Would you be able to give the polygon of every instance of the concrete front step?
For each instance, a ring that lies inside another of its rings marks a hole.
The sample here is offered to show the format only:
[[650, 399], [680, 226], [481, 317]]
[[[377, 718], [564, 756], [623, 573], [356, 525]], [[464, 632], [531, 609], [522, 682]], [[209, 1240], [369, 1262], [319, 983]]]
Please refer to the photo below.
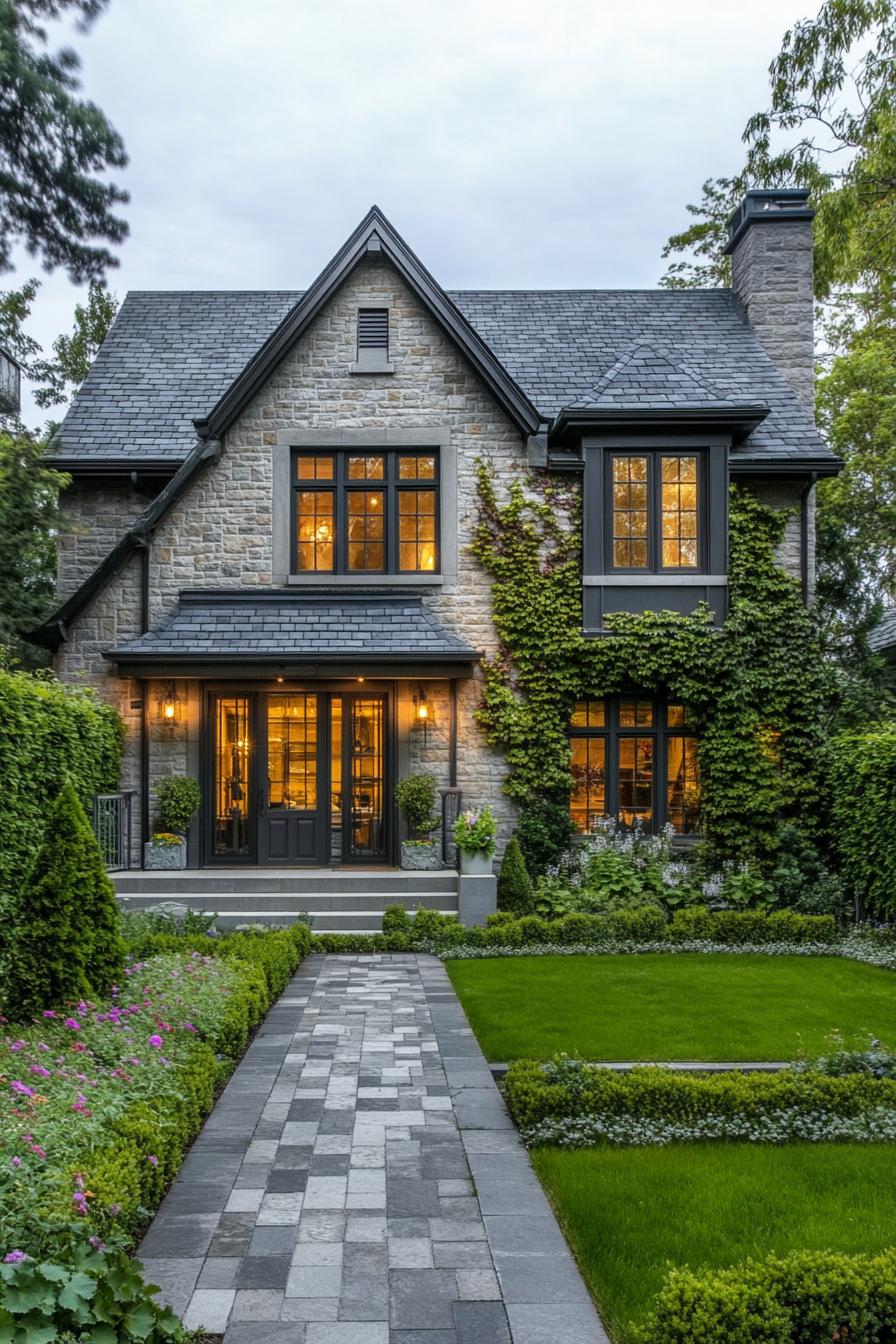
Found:
[[[312, 931], [316, 933], [332, 932], [343, 933], [374, 933], [382, 931], [382, 910], [364, 912], [353, 908], [340, 911], [326, 910], [284, 909], [282, 903], [276, 908], [262, 909], [244, 902], [242, 908], [218, 910], [208, 906], [209, 913], [217, 914], [216, 928], [231, 928], [239, 924], [260, 923], [281, 926], [292, 924], [301, 915], [310, 919]], [[139, 909], [127, 898], [120, 898], [123, 909]], [[441, 909], [439, 913], [456, 916], [458, 910], [454, 909]]]
[[296, 896], [291, 893], [219, 893], [204, 895], [167, 891], [150, 895], [119, 894], [120, 903], [130, 909], [151, 908], [163, 901], [175, 901], [187, 905], [192, 909], [227, 914], [236, 909], [250, 909], [258, 912], [278, 910], [294, 914], [305, 911], [330, 912], [382, 912], [390, 905], [401, 905], [410, 912], [419, 907], [457, 912], [457, 891], [425, 893], [384, 892], [367, 894], [315, 892]]
[[366, 870], [326, 869], [255, 869], [244, 872], [226, 870], [134, 871], [111, 874], [118, 894], [122, 896], [153, 896], [159, 899], [177, 899], [182, 895], [202, 895], [287, 893], [292, 896], [323, 894], [327, 891], [340, 894], [368, 894], [380, 892], [427, 895], [438, 892], [457, 892], [458, 873], [452, 869], [429, 872], [416, 872], [393, 869]]

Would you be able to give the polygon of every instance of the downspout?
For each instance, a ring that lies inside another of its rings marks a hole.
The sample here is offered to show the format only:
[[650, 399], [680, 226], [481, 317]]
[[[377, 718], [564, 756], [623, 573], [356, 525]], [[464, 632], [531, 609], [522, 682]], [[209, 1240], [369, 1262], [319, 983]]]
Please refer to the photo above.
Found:
[[809, 606], [809, 497], [818, 480], [818, 472], [811, 472], [808, 480], [800, 494], [800, 528], [801, 550], [801, 585], [804, 604]]
[[[140, 765], [141, 821], [141, 847], [149, 838], [150, 819], [149, 798], [149, 750], [148, 681], [141, 678]], [[141, 634], [145, 634], [149, 631], [150, 617], [149, 582], [150, 564], [150, 545], [148, 536], [143, 537], [140, 553], [141, 574], [140, 627]]]
[[451, 678], [449, 683], [450, 691], [449, 744], [449, 787], [456, 787], [457, 783], [457, 682], [456, 678]]

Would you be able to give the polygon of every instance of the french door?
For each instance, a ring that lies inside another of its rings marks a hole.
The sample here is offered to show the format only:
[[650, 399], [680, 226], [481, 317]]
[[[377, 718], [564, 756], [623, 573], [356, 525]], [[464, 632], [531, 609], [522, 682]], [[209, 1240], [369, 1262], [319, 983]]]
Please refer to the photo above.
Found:
[[211, 753], [207, 857], [209, 863], [253, 863], [286, 866], [386, 862], [389, 850], [389, 757], [388, 696], [384, 693], [298, 689], [280, 691], [211, 692], [208, 717]]

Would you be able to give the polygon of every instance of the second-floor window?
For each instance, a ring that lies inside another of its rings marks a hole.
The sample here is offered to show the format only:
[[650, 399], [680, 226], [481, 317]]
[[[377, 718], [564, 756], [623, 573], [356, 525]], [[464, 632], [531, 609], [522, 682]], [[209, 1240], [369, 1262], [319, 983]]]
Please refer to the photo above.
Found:
[[631, 454], [614, 452], [607, 455], [608, 570], [653, 572], [701, 570], [702, 566], [703, 525], [702, 520], [701, 459], [697, 454], [645, 452]]
[[348, 574], [397, 573], [437, 573], [439, 569], [439, 459], [436, 450], [368, 452], [332, 452], [309, 450], [294, 454], [293, 484], [294, 504], [294, 572]]

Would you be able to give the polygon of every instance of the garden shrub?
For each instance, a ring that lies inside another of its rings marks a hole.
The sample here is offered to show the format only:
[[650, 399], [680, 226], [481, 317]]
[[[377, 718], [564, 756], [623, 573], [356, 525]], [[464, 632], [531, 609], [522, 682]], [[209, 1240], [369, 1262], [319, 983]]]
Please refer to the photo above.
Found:
[[86, 945], [79, 923], [83, 861], [85, 817], [73, 786], [68, 780], [50, 807], [42, 846], [12, 911], [12, 925], [3, 954], [0, 983], [5, 1013], [14, 1020], [28, 1021], [43, 1009], [58, 1007], [71, 1000], [77, 1000], [89, 991], [85, 968]]
[[641, 943], [663, 940], [666, 935], [667, 921], [664, 912], [657, 907], [646, 906], [640, 909], [614, 911], [608, 918], [611, 935], [617, 940]]
[[502, 1085], [511, 1114], [521, 1129], [529, 1129], [543, 1121], [598, 1116], [604, 1118], [692, 1124], [708, 1117], [729, 1116], [753, 1120], [778, 1113], [799, 1114], [811, 1119], [819, 1114], [849, 1118], [872, 1116], [883, 1109], [896, 1114], [896, 1082], [863, 1074], [832, 1076], [817, 1070], [784, 1070], [775, 1074], [734, 1072], [715, 1074], [684, 1073], [653, 1066], [638, 1067], [624, 1073], [559, 1057], [551, 1062], [518, 1061], [511, 1065]]
[[122, 721], [112, 708], [101, 703], [90, 690], [66, 686], [46, 676], [0, 671], [0, 794], [5, 802], [0, 812], [0, 902], [16, 893], [22, 877], [32, 866], [42, 841], [44, 828], [52, 804], [66, 780], [70, 780], [83, 804], [88, 805], [96, 792], [112, 792], [118, 787], [123, 735]]
[[896, 722], [883, 722], [864, 731], [842, 732], [834, 737], [831, 752], [832, 844], [839, 857], [845, 885], [865, 917], [881, 920], [896, 919], [896, 887], [892, 878], [896, 868]]
[[534, 906], [534, 892], [533, 885], [528, 873], [519, 840], [513, 835], [506, 846], [497, 883], [497, 901], [499, 909], [522, 915], [532, 913]]
[[407, 937], [412, 927], [412, 921], [410, 915], [403, 905], [395, 904], [386, 907], [382, 919], [382, 933], [387, 937], [396, 935]]
[[886, 1250], [876, 1255], [850, 1255], [827, 1252], [797, 1252], [783, 1257], [773, 1256], [719, 1269], [673, 1268], [667, 1275], [645, 1325], [634, 1333], [639, 1344], [727, 1344], [733, 1341], [761, 1341], [765, 1344], [812, 1344], [839, 1339], [844, 1344], [874, 1344], [896, 1338], [896, 1250]]
[[427, 773], [418, 773], [399, 780], [395, 787], [395, 800], [408, 827], [409, 834], [412, 838], [420, 834], [429, 834], [441, 824], [441, 819], [435, 812], [437, 793], [437, 784], [435, 778]]
[[546, 869], [557, 864], [568, 847], [575, 832], [566, 798], [558, 799], [541, 796], [532, 798], [521, 810], [516, 833], [527, 869], [531, 876], [538, 877], [544, 874]]
[[779, 911], [768, 914], [757, 911], [711, 911], [705, 907], [692, 907], [675, 912], [668, 929], [668, 938], [675, 943], [705, 941], [729, 946], [786, 943], [797, 945], [834, 944], [837, 938], [836, 924], [832, 915], [807, 915], [792, 911]]
[[[76, 797], [75, 806], [80, 813], [81, 832], [80, 869], [76, 876], [76, 895], [73, 914], [85, 964], [85, 976], [94, 997], [105, 998], [122, 978], [125, 952], [121, 928], [121, 918], [114, 887], [107, 873], [101, 851], [93, 830]], [[27, 884], [20, 901], [27, 903], [29, 899]]]

